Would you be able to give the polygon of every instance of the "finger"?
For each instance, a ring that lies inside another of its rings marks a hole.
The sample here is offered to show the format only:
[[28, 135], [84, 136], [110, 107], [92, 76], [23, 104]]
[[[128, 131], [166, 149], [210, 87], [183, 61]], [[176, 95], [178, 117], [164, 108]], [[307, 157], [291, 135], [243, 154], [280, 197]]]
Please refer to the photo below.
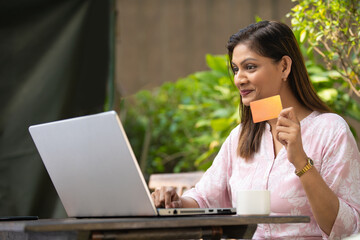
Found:
[[151, 195], [153, 202], [155, 206], [155, 207], [159, 207], [158, 197], [157, 199], [156, 194], [154, 191]]
[[291, 133], [292, 131], [293, 130], [289, 127], [285, 126], [278, 125], [280, 126], [276, 126], [276, 130], [277, 134], [281, 132], [287, 133]]
[[161, 204], [161, 205], [165, 206], [165, 197], [166, 187], [161, 187], [159, 190], [159, 201]]
[[169, 208], [170, 206], [172, 201], [170, 200], [172, 199], [171, 192], [167, 190], [164, 195], [165, 197], [165, 203], [164, 201], [165, 205], [165, 208]]
[[151, 196], [152, 196], [154, 203], [156, 207], [164, 207], [161, 205], [163, 205], [160, 200], [160, 189], [156, 189], [152, 194]]
[[275, 125], [280, 126], [284, 126], [289, 127], [297, 123], [288, 118], [283, 116], [279, 116], [277, 122], [277, 124]]
[[280, 111], [279, 116], [287, 117], [292, 110], [293, 112], [293, 107], [288, 107], [290, 108], [285, 108]]
[[280, 112], [279, 116], [280, 118], [280, 116], [291, 120], [295, 122], [299, 122], [295, 113], [295, 111], [293, 107], [289, 107], [284, 109]]
[[182, 208], [182, 204], [181, 200], [177, 200], [179, 201], [173, 201], [170, 206], [172, 208]]
[[277, 139], [282, 145], [287, 146], [288, 142], [287, 141], [287, 135], [289, 135], [288, 133], [280, 132], [278, 132], [277, 135]]
[[[278, 141], [282, 143], [286, 142], [286, 144], [288, 144], [295, 143], [299, 141], [301, 142], [301, 137], [299, 134], [299, 130], [301, 130], [297, 127], [292, 127], [294, 128], [287, 128], [287, 130], [283, 131], [279, 131], [276, 136]], [[286, 130], [286, 127], [285, 128]]]
[[290, 120], [279, 119], [276, 126], [275, 130], [278, 132], [282, 132], [290, 134], [294, 134], [295, 136], [301, 134], [301, 128], [300, 123], [291, 122]]
[[286, 138], [294, 137], [298, 136], [298, 135], [300, 128], [297, 126], [296, 125], [289, 127], [281, 126], [277, 126], [276, 129], [276, 139], [278, 139], [279, 133], [285, 133], [288, 135], [283, 135], [283, 137], [288, 137]]
[[177, 201], [177, 197], [174, 195], [177, 195], [175, 189], [173, 188], [167, 188], [164, 195], [165, 199], [165, 207], [168, 208], [171, 206], [172, 201], [173, 201], [175, 197]]

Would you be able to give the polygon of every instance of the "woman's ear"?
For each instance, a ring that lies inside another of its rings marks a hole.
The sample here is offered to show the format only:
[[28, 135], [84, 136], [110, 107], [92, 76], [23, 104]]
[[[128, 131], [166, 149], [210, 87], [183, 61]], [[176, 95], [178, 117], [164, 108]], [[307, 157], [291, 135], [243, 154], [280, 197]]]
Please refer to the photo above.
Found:
[[282, 78], [285, 82], [286, 81], [289, 75], [291, 70], [292, 60], [289, 56], [285, 55], [286, 56], [283, 56], [281, 60], [282, 72]]

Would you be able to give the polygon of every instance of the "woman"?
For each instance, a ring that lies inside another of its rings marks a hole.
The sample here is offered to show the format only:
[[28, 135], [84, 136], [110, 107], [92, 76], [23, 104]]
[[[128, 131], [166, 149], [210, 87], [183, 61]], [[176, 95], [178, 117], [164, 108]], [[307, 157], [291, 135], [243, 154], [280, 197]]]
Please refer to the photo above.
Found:
[[[324, 238], [339, 238], [359, 232], [360, 224], [360, 154], [353, 136], [344, 120], [339, 116], [330, 112], [329, 108], [320, 100], [314, 91], [308, 77], [303, 58], [291, 29], [281, 22], [263, 21], [246, 27], [230, 37], [227, 47], [234, 76], [234, 82], [240, 92], [241, 98], [240, 110], [241, 114], [241, 124], [233, 130], [222, 146], [213, 163], [196, 186], [180, 198], [172, 188], [163, 188], [155, 191], [152, 195], [156, 207], [236, 207], [236, 189], [269, 189], [271, 193], [271, 215], [309, 215], [312, 221], [308, 224], [284, 224], [278, 225], [260, 224], [253, 238], [288, 238], [299, 237], [319, 239]], [[249, 102], [280, 94], [283, 108], [277, 119], [253, 124]]]

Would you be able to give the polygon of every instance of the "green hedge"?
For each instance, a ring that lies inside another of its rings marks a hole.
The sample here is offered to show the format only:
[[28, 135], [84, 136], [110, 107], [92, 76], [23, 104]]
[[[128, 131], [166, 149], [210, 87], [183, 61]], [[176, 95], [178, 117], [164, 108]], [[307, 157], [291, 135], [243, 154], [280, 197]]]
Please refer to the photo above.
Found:
[[167, 82], [152, 91], [140, 91], [136, 95], [124, 100], [122, 109], [126, 112], [125, 116], [124, 122], [126, 131], [142, 169], [147, 169], [147, 173], [160, 172], [175, 172], [207, 169], [210, 165], [221, 144], [229, 133], [239, 123], [238, 114], [239, 94], [231, 80], [225, 56], [218, 56], [206, 55], [206, 61], [210, 70], [192, 74], [175, 82]]

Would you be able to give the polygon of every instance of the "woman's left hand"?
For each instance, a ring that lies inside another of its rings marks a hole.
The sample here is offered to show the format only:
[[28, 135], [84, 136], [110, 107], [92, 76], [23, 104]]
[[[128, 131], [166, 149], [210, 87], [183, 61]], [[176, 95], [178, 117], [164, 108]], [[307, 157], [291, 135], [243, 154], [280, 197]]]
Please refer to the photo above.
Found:
[[287, 157], [290, 162], [296, 167], [303, 167], [307, 157], [304, 151], [302, 143], [300, 122], [296, 116], [295, 112], [293, 107], [283, 109], [281, 112], [280, 112], [276, 126], [276, 130], [277, 132], [276, 137], [279, 142], [284, 145], [287, 151]]

